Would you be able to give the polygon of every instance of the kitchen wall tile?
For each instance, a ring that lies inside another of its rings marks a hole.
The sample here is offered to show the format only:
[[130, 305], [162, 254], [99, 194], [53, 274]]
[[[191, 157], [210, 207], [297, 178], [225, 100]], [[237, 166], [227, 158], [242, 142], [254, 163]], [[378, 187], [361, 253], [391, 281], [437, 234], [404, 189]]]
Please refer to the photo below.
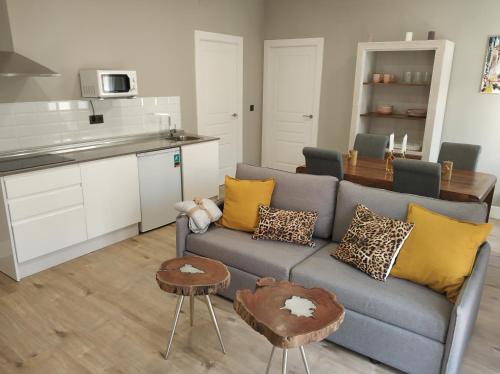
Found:
[[13, 113], [31, 113], [35, 111], [35, 107], [34, 103], [30, 102], [17, 102], [19, 103], [8, 104], [12, 106], [11, 108], [12, 112]]
[[0, 149], [7, 151], [15, 150], [20, 148], [17, 138], [7, 138], [5, 139], [0, 139]]
[[57, 102], [34, 102], [33, 105], [34, 111], [37, 112], [55, 111], [59, 109], [58, 108]]
[[30, 148], [44, 146], [53, 146], [61, 144], [61, 134], [46, 134], [48, 135], [37, 136], [23, 137], [18, 139], [20, 147], [25, 149]]
[[167, 98], [168, 102], [168, 103], [173, 104], [179, 104], [180, 106], [180, 97], [178, 96], [172, 96], [174, 97], [169, 97]]
[[61, 121], [60, 113], [57, 111], [53, 111], [55, 112], [42, 112], [37, 114], [36, 121], [35, 123], [30, 123], [33, 125], [43, 124], [56, 123], [60, 121]]
[[17, 130], [15, 126], [0, 126], [0, 138], [16, 138], [17, 136]]
[[72, 100], [18, 103], [6, 103], [0, 104], [0, 152], [10, 151], [20, 148], [26, 148], [55, 145], [63, 143], [73, 143], [117, 136], [134, 135], [144, 133], [153, 133], [167, 130], [167, 123], [165, 118], [162, 124], [159, 118], [151, 113], [166, 112], [171, 114], [172, 122], [177, 128], [181, 128], [181, 118], [180, 97], [145, 97], [132, 99], [92, 100], [96, 114], [104, 114], [104, 124], [89, 125], [89, 115], [93, 114], [89, 100]]
[[[57, 106], [59, 111], [72, 110], [73, 108], [72, 102], [70, 101], [61, 101], [57, 103]], [[75, 110], [77, 106], [75, 104]]]
[[16, 115], [15, 116], [15, 124], [18, 125], [34, 125], [38, 123], [38, 119], [36, 114], [29, 114], [21, 113]]
[[10, 114], [0, 114], [0, 127], [5, 126], [11, 126], [16, 124], [16, 119], [14, 115]]

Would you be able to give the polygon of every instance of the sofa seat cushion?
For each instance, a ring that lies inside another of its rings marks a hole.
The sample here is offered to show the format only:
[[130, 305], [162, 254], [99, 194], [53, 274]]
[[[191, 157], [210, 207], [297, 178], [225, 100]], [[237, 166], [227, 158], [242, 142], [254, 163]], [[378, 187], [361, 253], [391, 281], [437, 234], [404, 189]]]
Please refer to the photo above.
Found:
[[453, 306], [446, 297], [426, 287], [404, 280], [389, 276], [385, 282], [379, 282], [353, 267], [331, 257], [330, 252], [335, 250], [338, 244], [332, 243], [324, 247], [292, 270], [291, 277], [292, 281], [307, 287], [319, 286], [328, 289], [336, 294], [339, 302], [348, 309], [381, 321], [413, 332], [434, 340], [444, 343]]
[[295, 244], [273, 241], [252, 239], [252, 234], [219, 227], [213, 227], [203, 234], [190, 234], [187, 238], [186, 250], [201, 256], [207, 257], [221, 261], [225, 264], [237, 269], [253, 274], [259, 277], [273, 277], [277, 279], [289, 279], [290, 269], [327, 244], [325, 240], [314, 238], [316, 244], [315, 248]]

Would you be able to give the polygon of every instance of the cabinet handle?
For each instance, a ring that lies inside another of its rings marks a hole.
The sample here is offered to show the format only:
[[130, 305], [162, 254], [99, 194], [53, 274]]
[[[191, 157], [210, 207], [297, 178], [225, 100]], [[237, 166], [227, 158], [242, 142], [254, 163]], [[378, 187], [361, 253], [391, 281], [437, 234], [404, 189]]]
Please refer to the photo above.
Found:
[[312, 119], [313, 117], [313, 115], [311, 114], [307, 115], [303, 115], [304, 118], [307, 118]]

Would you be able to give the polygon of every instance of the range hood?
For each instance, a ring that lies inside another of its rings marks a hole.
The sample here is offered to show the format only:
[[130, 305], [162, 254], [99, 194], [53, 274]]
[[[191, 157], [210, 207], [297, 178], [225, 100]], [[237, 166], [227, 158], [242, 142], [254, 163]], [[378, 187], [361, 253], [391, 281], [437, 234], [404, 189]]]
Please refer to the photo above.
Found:
[[7, 4], [5, 0], [0, 0], [0, 76], [6, 77], [25, 76], [39, 76], [44, 77], [59, 76], [61, 75], [44, 66], [16, 52], [15, 51], [12, 35], [10, 22], [7, 8]]
[[60, 76], [61, 74], [57, 73], [46, 67], [24, 56], [13, 51], [0, 51], [0, 76], [8, 77], [21, 76], [36, 76], [45, 77]]

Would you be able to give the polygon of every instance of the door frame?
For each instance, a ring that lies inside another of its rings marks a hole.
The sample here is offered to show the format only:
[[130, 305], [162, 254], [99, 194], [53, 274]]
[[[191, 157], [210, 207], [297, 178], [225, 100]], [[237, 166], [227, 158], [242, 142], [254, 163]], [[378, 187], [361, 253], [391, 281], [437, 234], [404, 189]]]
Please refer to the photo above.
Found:
[[290, 47], [315, 46], [320, 56], [316, 62], [316, 74], [315, 79], [319, 86], [315, 88], [314, 106], [312, 112], [313, 117], [312, 120], [312, 141], [310, 146], [317, 146], [318, 134], [318, 125], [320, 105], [322, 78], [322, 74], [324, 50], [324, 38], [318, 38], [283, 39], [273, 40], [264, 40], [264, 59], [263, 94], [262, 117], [261, 166], [268, 166], [269, 162], [267, 152], [267, 147], [269, 127], [270, 120], [268, 110], [270, 90], [268, 86], [270, 83], [270, 52], [271, 48]]
[[[236, 130], [237, 162], [243, 162], [243, 75], [243, 37], [239, 36], [204, 31], [198, 30], [194, 30], [195, 48], [195, 68], [196, 98], [197, 130], [199, 132], [201, 115], [200, 110], [200, 98], [198, 94], [200, 91], [200, 83], [199, 78], [201, 74], [200, 47], [202, 41], [212, 41], [238, 45], [239, 51], [237, 58], [238, 60], [237, 73], [238, 77], [237, 84], [237, 91], [239, 95], [237, 99], [237, 109], [238, 117], [236, 121]], [[220, 139], [219, 148], [222, 140]]]

